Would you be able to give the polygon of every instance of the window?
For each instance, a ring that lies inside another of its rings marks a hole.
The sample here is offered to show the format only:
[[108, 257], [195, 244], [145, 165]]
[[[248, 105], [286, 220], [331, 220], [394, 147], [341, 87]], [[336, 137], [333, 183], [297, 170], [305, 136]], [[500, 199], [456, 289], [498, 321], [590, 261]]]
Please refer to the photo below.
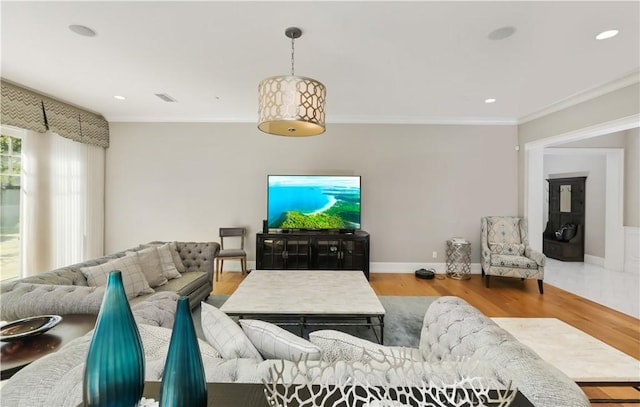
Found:
[[105, 152], [102, 147], [79, 143], [50, 132], [44, 134], [4, 125], [0, 130], [2, 144], [0, 151], [1, 164], [0, 253], [0, 279], [5, 280], [18, 277], [25, 277], [103, 255], [104, 215], [104, 176]]
[[4, 280], [21, 276], [21, 257], [20, 252], [21, 248], [20, 217], [21, 182], [22, 162], [22, 139], [16, 135], [8, 135], [9, 132], [3, 129], [0, 139], [0, 268], [1, 272], [0, 279]]

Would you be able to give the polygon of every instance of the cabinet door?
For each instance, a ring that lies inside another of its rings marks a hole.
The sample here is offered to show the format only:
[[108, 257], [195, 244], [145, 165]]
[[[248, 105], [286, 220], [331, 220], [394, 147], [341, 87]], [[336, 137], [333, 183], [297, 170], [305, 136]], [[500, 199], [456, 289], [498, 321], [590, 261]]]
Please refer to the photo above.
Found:
[[285, 268], [290, 269], [310, 269], [310, 243], [309, 239], [301, 238], [288, 238], [286, 241], [286, 256], [285, 254], [286, 264]]
[[257, 268], [268, 269], [280, 269], [284, 268], [285, 262], [285, 254], [284, 256], [286, 245], [284, 239], [260, 239], [259, 243], [260, 245], [259, 250], [261, 250], [261, 255], [259, 256], [260, 264]]
[[340, 259], [341, 245], [339, 240], [323, 239], [318, 239], [316, 242], [316, 264], [315, 268], [319, 269], [334, 270], [338, 269], [340, 264]]
[[341, 268], [348, 270], [366, 270], [365, 265], [366, 244], [364, 240], [346, 240], [341, 242]]
[[561, 243], [554, 241], [550, 239], [543, 239], [543, 253], [548, 257], [562, 260], [562, 248]]

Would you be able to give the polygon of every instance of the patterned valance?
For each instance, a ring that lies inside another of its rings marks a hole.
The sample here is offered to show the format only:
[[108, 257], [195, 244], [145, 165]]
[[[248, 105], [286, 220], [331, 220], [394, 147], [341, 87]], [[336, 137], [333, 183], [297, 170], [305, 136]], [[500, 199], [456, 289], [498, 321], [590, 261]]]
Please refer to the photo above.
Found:
[[105, 148], [109, 146], [109, 126], [107, 121], [100, 116], [37, 93], [6, 82], [1, 81], [1, 123], [40, 132], [49, 130], [58, 134], [63, 137], [82, 143], [100, 146]]

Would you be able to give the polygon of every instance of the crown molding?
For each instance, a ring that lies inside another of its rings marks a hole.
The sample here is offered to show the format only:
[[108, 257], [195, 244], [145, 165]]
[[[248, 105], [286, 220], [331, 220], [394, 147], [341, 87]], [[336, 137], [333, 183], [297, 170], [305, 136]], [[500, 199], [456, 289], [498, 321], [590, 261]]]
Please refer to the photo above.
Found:
[[[551, 104], [546, 107], [517, 119], [508, 117], [449, 117], [427, 116], [422, 117], [408, 116], [355, 116], [333, 117], [327, 124], [375, 124], [420, 125], [520, 125], [539, 118], [634, 84], [640, 82], [640, 70], [636, 70], [612, 81], [577, 93], [566, 98]], [[106, 118], [108, 122], [139, 123], [244, 123], [257, 123], [257, 117], [222, 117], [218, 118], [204, 117], [192, 117], [188, 118], [178, 117], [173, 118], [165, 116], [161, 118], [153, 116], [145, 117], [120, 117], [116, 116]]]
[[341, 117], [335, 118], [328, 124], [397, 124], [420, 125], [517, 125], [518, 121], [514, 118], [496, 117], [491, 118], [473, 117], [442, 117], [428, 116], [424, 117], [402, 116], [386, 116], [382, 117]]
[[[408, 125], [518, 125], [518, 120], [511, 118], [504, 118], [500, 117], [492, 118], [466, 117], [356, 117], [352, 118], [342, 117], [327, 121], [327, 125], [336, 124], [385, 124]], [[257, 124], [256, 118], [229, 117], [225, 118], [190, 118], [186, 119], [182, 117], [169, 118], [165, 116], [161, 118], [151, 116], [147, 117], [125, 117], [111, 116], [106, 120], [111, 123], [232, 123]]]
[[535, 149], [543, 147], [551, 147], [555, 145], [568, 143], [585, 139], [627, 130], [634, 128], [640, 127], [640, 113], [628, 116], [602, 123], [600, 123], [584, 128], [574, 130], [557, 135], [532, 141], [525, 144], [525, 150]]
[[598, 97], [634, 84], [640, 82], [640, 70], [635, 70], [614, 80], [598, 86], [582, 91], [563, 99], [553, 103], [539, 110], [522, 117], [516, 123], [520, 125], [578, 104]]
[[139, 117], [121, 116], [108, 116], [110, 117], [106, 120], [111, 123], [218, 123], [222, 124], [226, 123], [229, 124], [233, 123], [242, 124], [255, 124], [257, 129], [257, 117], [251, 119], [244, 117], [223, 117], [219, 118], [203, 117], [190, 117], [186, 118], [183, 116], [172, 117], [168, 116], [164, 116], [160, 118], [156, 116]]

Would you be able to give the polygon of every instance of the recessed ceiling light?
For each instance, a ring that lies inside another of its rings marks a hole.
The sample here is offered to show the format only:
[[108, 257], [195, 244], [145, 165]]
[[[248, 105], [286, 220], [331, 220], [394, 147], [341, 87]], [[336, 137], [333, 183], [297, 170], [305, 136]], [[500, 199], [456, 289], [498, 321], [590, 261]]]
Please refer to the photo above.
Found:
[[126, 98], [124, 96], [116, 95], [113, 97], [118, 100], [125, 100]]
[[488, 98], [487, 100], [486, 98], [484, 102], [487, 104], [495, 103], [496, 101], [496, 99], [494, 98]]
[[92, 37], [96, 36], [96, 32], [90, 28], [82, 25], [69, 25], [68, 28], [73, 32], [79, 35], [88, 37]]
[[619, 31], [614, 29], [615, 30], [610, 30], [604, 31], [598, 34], [595, 38], [598, 40], [602, 40], [611, 38], [616, 36], [617, 34], [618, 36]]
[[516, 29], [515, 27], [511, 26], [507, 26], [496, 29], [488, 34], [488, 38], [491, 40], [500, 40], [505, 39], [511, 36], [515, 33]]

